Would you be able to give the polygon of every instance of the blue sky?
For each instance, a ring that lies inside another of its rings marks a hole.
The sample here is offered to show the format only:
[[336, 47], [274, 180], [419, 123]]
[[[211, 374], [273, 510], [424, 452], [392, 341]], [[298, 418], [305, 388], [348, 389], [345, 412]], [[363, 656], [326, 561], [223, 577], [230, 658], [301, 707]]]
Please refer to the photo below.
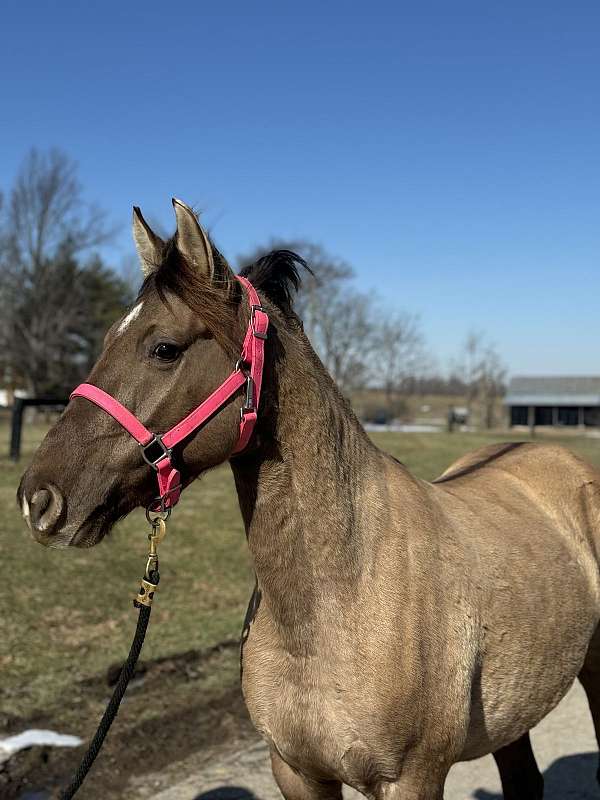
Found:
[[354, 265], [359, 289], [377, 288], [386, 306], [420, 313], [430, 348], [443, 364], [455, 355], [469, 329], [484, 330], [514, 373], [600, 373], [600, 5], [596, 2], [371, 2], [367, 4], [332, 2], [126, 3], [10, 2], [3, 5], [0, 56], [0, 187], [7, 189], [27, 148], [59, 146], [77, 161], [87, 196], [103, 205], [121, 230], [107, 255], [116, 265], [131, 251], [129, 223], [133, 203], [169, 229], [172, 225], [171, 195], [199, 207], [220, 248], [232, 258], [273, 236], [307, 237]]

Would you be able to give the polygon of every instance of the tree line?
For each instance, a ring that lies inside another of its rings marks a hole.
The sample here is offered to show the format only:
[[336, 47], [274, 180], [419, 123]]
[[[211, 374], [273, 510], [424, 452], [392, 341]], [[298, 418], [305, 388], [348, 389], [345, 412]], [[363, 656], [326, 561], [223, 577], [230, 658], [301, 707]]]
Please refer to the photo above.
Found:
[[[132, 283], [103, 261], [96, 250], [114, 235], [103, 211], [86, 199], [73, 161], [59, 149], [42, 152], [32, 149], [23, 161], [12, 186], [0, 198], [0, 386], [24, 389], [33, 396], [64, 396], [85, 377], [100, 352], [106, 328], [135, 300]], [[314, 274], [306, 273], [296, 306], [318, 354], [344, 393], [352, 398], [359, 391], [378, 390], [390, 418], [400, 414], [407, 396], [441, 394], [462, 398], [470, 410], [477, 407], [483, 424], [493, 426], [496, 400], [503, 392], [505, 369], [495, 349], [482, 334], [470, 333], [462, 350], [448, 370], [442, 371], [428, 348], [421, 322], [416, 313], [389, 309], [377, 295], [355, 289], [353, 267], [308, 240], [284, 241], [275, 239], [238, 258], [240, 267], [277, 247], [298, 252], [312, 268]]]
[[88, 373], [99, 352], [106, 329], [132, 301], [132, 291], [126, 282], [100, 258], [95, 249], [109, 240], [112, 234], [103, 211], [85, 201], [75, 165], [65, 154], [57, 150], [42, 153], [34, 149], [26, 157], [9, 192], [1, 198], [0, 221], [0, 375], [6, 388], [23, 388], [34, 397], [49, 395], [63, 397]]

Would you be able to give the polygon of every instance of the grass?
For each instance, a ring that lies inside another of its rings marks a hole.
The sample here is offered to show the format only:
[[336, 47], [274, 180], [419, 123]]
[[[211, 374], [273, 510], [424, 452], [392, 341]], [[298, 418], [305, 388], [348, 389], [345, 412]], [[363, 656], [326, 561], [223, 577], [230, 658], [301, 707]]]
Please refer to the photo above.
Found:
[[[15, 490], [21, 474], [42, 435], [41, 428], [26, 428], [22, 465], [15, 465], [0, 457], [0, 502], [5, 510], [0, 532], [0, 606], [2, 613], [0, 644], [0, 665], [3, 679], [0, 686], [1, 708], [6, 715], [28, 716], [38, 709], [53, 705], [71, 683], [105, 671], [109, 665], [122, 659], [128, 648], [137, 616], [131, 604], [145, 566], [147, 523], [142, 512], [136, 512], [118, 526], [113, 535], [93, 549], [55, 551], [40, 547], [29, 537], [15, 503]], [[161, 549], [162, 590], [153, 612], [155, 635], [150, 635], [143, 654], [146, 660], [193, 649], [201, 649], [238, 634], [253, 580], [233, 484], [227, 469], [222, 467], [190, 487], [171, 522]], [[4, 452], [8, 434], [5, 429], [0, 444]]]
[[[124, 657], [136, 622], [131, 602], [145, 563], [147, 524], [141, 511], [121, 523], [110, 539], [89, 550], [52, 551], [36, 545], [27, 533], [15, 503], [15, 488], [44, 431], [42, 426], [26, 426], [22, 464], [12, 465], [5, 457], [8, 446], [8, 425], [0, 427], [0, 501], [5, 510], [0, 531], [0, 607], [3, 613], [0, 634], [1, 708], [5, 717], [29, 718], [65, 702], [73, 682], [86, 683]], [[168, 527], [168, 534], [161, 548], [161, 591], [153, 611], [154, 623], [144, 651], [144, 660], [161, 658], [192, 650], [204, 649], [239, 634], [253, 579], [230, 470], [225, 465], [209, 474], [187, 490]], [[376, 443], [403, 461], [417, 475], [431, 479], [464, 452], [493, 441], [506, 441], [507, 435], [465, 434], [413, 434], [379, 433], [372, 435]], [[600, 440], [574, 436], [561, 438], [553, 435], [553, 440], [567, 445], [586, 459], [600, 465]], [[220, 688], [237, 680], [237, 654], [233, 648], [219, 663], [218, 673], [207, 678], [209, 687]]]

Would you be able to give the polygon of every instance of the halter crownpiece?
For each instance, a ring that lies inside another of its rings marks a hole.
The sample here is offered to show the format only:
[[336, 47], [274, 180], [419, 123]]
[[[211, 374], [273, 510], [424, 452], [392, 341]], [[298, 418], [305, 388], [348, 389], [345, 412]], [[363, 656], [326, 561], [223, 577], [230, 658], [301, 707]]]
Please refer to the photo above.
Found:
[[232, 373], [212, 394], [175, 426], [162, 435], [152, 433], [139, 421], [135, 415], [109, 394], [94, 385], [82, 383], [72, 393], [70, 398], [81, 397], [88, 399], [114, 418], [140, 445], [142, 457], [157, 473], [159, 495], [151, 511], [165, 511], [172, 508], [178, 501], [181, 493], [181, 479], [179, 471], [172, 465], [172, 451], [174, 447], [198, 429], [225, 405], [234, 394], [245, 384], [245, 400], [240, 412], [239, 438], [233, 453], [239, 453], [247, 446], [256, 423], [262, 383], [264, 360], [264, 348], [269, 322], [268, 316], [255, 289], [247, 279], [241, 276], [236, 276], [246, 290], [250, 307], [250, 319], [244, 340], [241, 354]]

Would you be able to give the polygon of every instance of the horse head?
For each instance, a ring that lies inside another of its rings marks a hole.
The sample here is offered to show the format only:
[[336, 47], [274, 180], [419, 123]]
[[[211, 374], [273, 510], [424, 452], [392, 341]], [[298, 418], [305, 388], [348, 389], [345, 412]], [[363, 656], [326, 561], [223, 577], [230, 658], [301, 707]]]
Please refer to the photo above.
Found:
[[[214, 247], [191, 209], [179, 200], [173, 200], [177, 223], [177, 233], [165, 243], [152, 231], [137, 207], [133, 210], [133, 234], [145, 279], [133, 309], [107, 332], [102, 352], [87, 381], [119, 401], [152, 431], [167, 432], [205, 399], [231, 374], [240, 353], [251, 314], [241, 285], [220, 252]], [[115, 522], [137, 507], [151, 504], [156, 495], [156, 475], [141, 456], [138, 444], [112, 417], [83, 397], [73, 397], [61, 417], [48, 433], [22, 479], [17, 493], [23, 515], [35, 539], [44, 545], [89, 547], [101, 540]], [[204, 471], [231, 458], [238, 442], [244, 391], [240, 389], [202, 426], [202, 431], [184, 439], [171, 456], [185, 486]], [[297, 286], [296, 264], [288, 263], [288, 278]], [[270, 314], [276, 319], [280, 309], [270, 306]]]

